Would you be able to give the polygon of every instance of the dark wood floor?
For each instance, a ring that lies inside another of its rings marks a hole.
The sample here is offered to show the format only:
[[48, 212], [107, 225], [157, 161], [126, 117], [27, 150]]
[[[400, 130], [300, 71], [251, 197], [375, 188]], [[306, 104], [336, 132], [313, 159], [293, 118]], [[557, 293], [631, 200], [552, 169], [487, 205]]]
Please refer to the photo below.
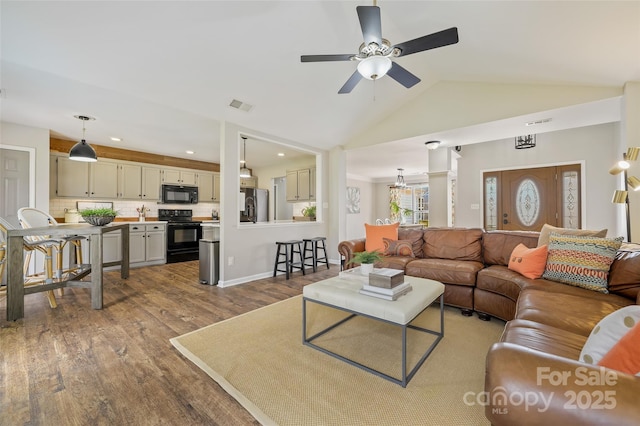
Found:
[[6, 299], [0, 301], [0, 425], [153, 425], [157, 424], [182, 425], [232, 425], [256, 423], [250, 415], [209, 377], [180, 354], [169, 342], [171, 338], [299, 294], [306, 284], [337, 275], [339, 267], [333, 264], [329, 271], [324, 266], [315, 273], [302, 274], [297, 271], [289, 281], [282, 276], [222, 289], [198, 284], [198, 261], [133, 269], [128, 280], [120, 279], [118, 271], [105, 273], [104, 310], [91, 310], [88, 289], [66, 289], [64, 296], [58, 296], [58, 308], [50, 309], [44, 294], [29, 295], [25, 300], [25, 318], [14, 322], [5, 321]]

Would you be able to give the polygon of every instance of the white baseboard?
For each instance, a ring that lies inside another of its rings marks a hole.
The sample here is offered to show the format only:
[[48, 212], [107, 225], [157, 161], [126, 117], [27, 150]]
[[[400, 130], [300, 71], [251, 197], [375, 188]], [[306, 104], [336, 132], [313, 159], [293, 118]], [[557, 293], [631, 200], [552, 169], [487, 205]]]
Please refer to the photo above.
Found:
[[[261, 279], [273, 277], [273, 271], [268, 271], [270, 272], [266, 272], [249, 276], [242, 277], [230, 280], [218, 281], [218, 287], [224, 288], [242, 284]], [[329, 259], [329, 264], [340, 265], [340, 261], [333, 259]], [[277, 275], [285, 275], [285, 272], [278, 272]]]

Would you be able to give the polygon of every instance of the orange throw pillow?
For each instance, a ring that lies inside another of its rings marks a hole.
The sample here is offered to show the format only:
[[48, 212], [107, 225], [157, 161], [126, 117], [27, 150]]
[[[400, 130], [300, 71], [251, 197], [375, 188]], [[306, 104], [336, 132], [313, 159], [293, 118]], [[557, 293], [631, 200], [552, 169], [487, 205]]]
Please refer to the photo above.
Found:
[[547, 245], [535, 248], [528, 248], [523, 244], [521, 243], [515, 247], [510, 257], [508, 269], [515, 271], [528, 278], [533, 279], [541, 278], [545, 270], [548, 249]]
[[398, 231], [399, 223], [395, 223], [388, 225], [373, 225], [365, 224], [366, 237], [365, 246], [365, 250], [369, 252], [378, 250], [382, 254], [384, 250], [383, 238], [387, 238], [391, 240], [398, 240]]
[[637, 322], [604, 356], [597, 364], [602, 366], [633, 375], [640, 376], [640, 322]]

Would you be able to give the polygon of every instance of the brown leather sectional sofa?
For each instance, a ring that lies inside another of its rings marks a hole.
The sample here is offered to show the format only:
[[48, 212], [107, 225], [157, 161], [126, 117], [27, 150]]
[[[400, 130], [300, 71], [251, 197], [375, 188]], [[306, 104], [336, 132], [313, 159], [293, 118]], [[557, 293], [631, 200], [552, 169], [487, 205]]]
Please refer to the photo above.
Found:
[[[408, 275], [437, 280], [445, 284], [445, 303], [461, 308], [463, 313], [469, 315], [475, 310], [483, 320], [492, 316], [507, 321], [501, 341], [493, 346], [487, 356], [485, 394], [486, 417], [495, 425], [532, 424], [640, 424], [640, 378], [615, 372], [615, 383], [605, 377], [611, 372], [578, 361], [581, 350], [595, 325], [608, 314], [628, 305], [640, 304], [640, 244], [622, 244], [609, 273], [609, 295], [543, 279], [529, 279], [507, 268], [511, 252], [520, 243], [532, 248], [537, 245], [539, 232], [501, 231], [486, 232], [481, 229], [429, 228], [424, 230], [400, 229], [398, 240], [412, 240], [414, 257], [389, 256], [375, 266], [402, 269]], [[340, 242], [338, 250], [347, 262], [355, 252], [364, 251], [364, 239]], [[551, 380], [562, 375], [566, 380]]]

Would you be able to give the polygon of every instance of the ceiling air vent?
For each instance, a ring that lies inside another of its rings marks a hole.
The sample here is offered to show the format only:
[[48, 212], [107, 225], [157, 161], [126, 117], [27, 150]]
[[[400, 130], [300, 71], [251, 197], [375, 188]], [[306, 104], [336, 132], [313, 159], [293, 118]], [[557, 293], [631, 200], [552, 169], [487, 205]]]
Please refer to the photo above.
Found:
[[233, 99], [229, 105], [231, 107], [245, 112], [249, 112], [253, 107], [252, 105], [245, 103], [236, 99]]

